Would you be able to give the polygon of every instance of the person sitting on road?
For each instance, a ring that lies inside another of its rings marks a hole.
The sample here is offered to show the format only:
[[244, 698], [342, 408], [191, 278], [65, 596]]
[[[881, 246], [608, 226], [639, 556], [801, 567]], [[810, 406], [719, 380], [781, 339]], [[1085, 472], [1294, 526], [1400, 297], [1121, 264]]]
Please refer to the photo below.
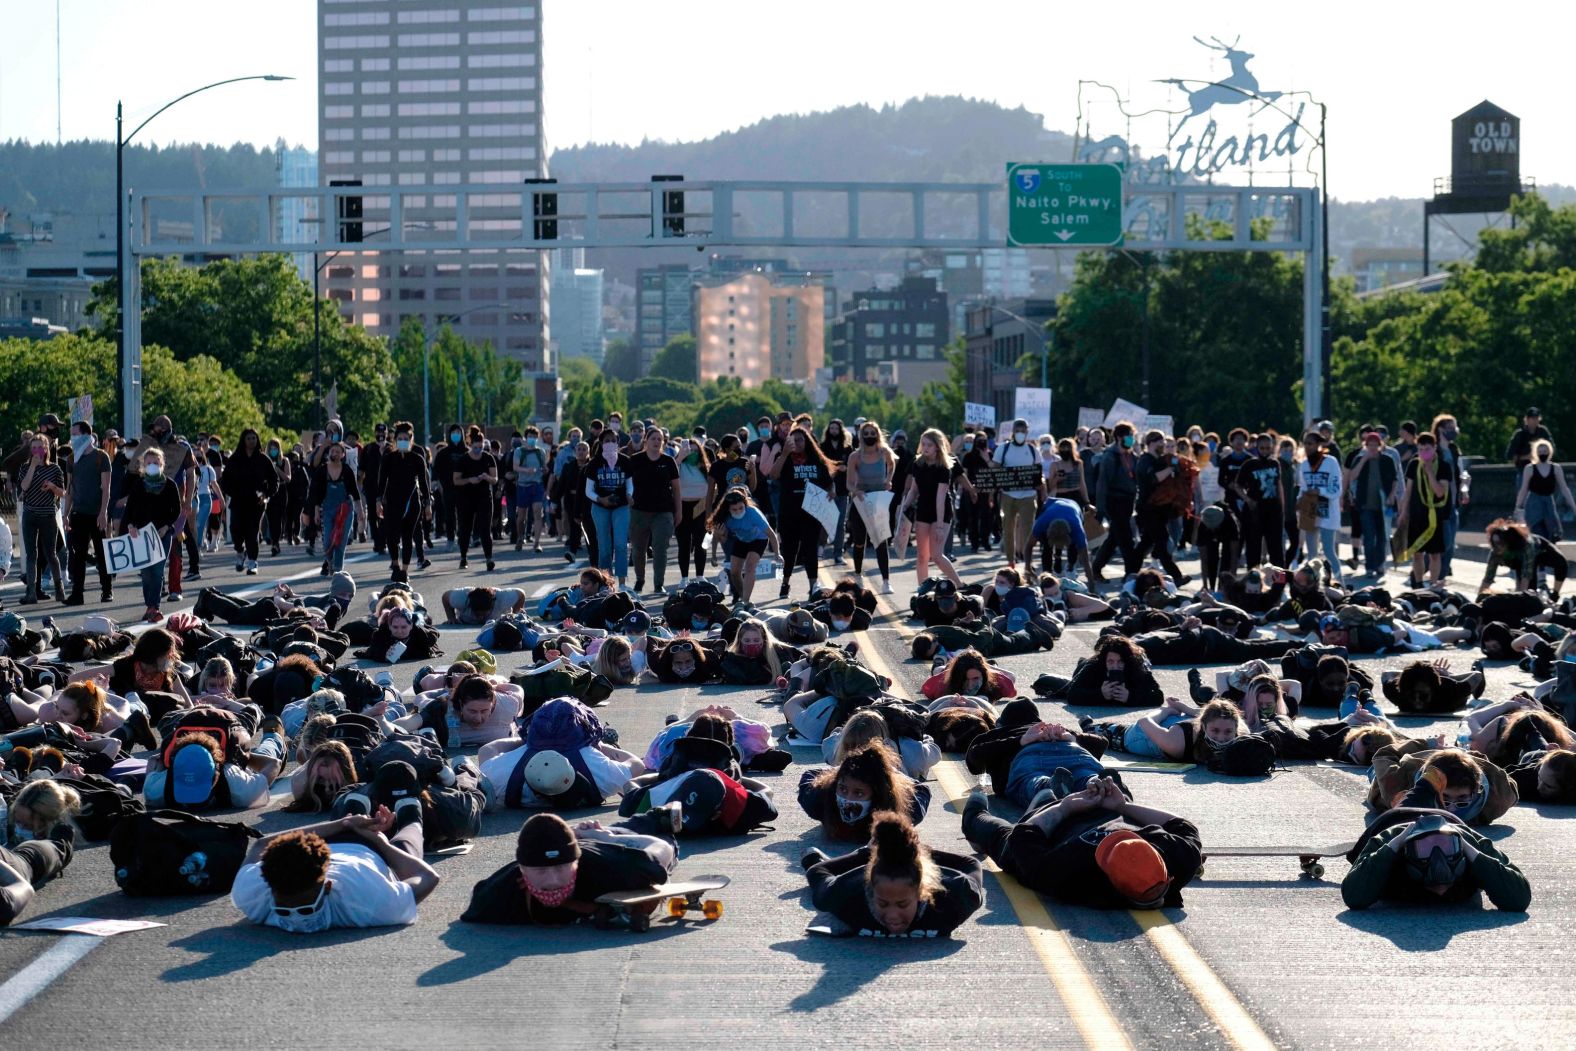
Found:
[[47, 780], [33, 780], [21, 787], [10, 799], [10, 819], [13, 827], [4, 831], [17, 833], [9, 838], [10, 847], [0, 845], [0, 928], [4, 928], [20, 917], [34, 898], [36, 890], [63, 873], [74, 855], [77, 834], [70, 818], [81, 810], [81, 799], [74, 790]]
[[861, 748], [846, 754], [837, 767], [804, 771], [799, 785], [798, 800], [806, 814], [820, 822], [822, 830], [829, 838], [842, 841], [868, 841], [874, 811], [890, 811], [905, 815], [914, 823], [923, 821], [931, 796], [928, 786], [913, 781], [901, 771], [899, 758], [881, 741], [870, 741]]
[[811, 891], [812, 903], [826, 918], [816, 917], [831, 935], [884, 938], [945, 938], [983, 905], [983, 868], [974, 857], [933, 850], [921, 842], [913, 826], [901, 815], [884, 811], [874, 815], [870, 844], [851, 853], [832, 858], [814, 847], [807, 850], [801, 859]]
[[[1436, 786], [1439, 807], [1469, 824], [1488, 825], [1508, 811], [1518, 800], [1518, 790], [1504, 770], [1480, 755], [1474, 755], [1462, 749], [1440, 747], [1440, 740], [1415, 739], [1377, 750], [1372, 757], [1372, 779], [1366, 801], [1375, 811], [1384, 811], [1399, 805], [1419, 779], [1427, 779]], [[1443, 785], [1438, 784], [1433, 771], [1443, 774]]]
[[1530, 884], [1517, 866], [1483, 835], [1449, 812], [1429, 807], [1424, 800], [1437, 793], [1445, 778], [1442, 772], [1435, 770], [1428, 779], [1420, 779], [1407, 795], [1408, 805], [1392, 809], [1374, 821], [1347, 856], [1352, 865], [1341, 884], [1342, 899], [1349, 908], [1363, 910], [1385, 899], [1412, 904], [1453, 904], [1472, 899], [1481, 891], [1500, 910], [1525, 912], [1531, 901]]
[[1047, 673], [1036, 679], [1033, 688], [1037, 694], [1063, 700], [1072, 705], [1106, 705], [1117, 704], [1132, 707], [1159, 707], [1163, 700], [1163, 694], [1145, 653], [1136, 642], [1120, 634], [1109, 634], [1098, 637], [1091, 656], [1078, 661], [1069, 679]]
[[670, 830], [664, 832], [660, 824], [666, 812], [625, 821], [621, 827], [607, 827], [592, 819], [572, 827], [556, 814], [535, 814], [526, 821], [518, 836], [514, 859], [475, 885], [461, 922], [482, 924], [564, 926], [598, 914], [597, 898], [612, 893], [652, 889], [667, 883], [677, 862], [678, 848]]
[[273, 926], [292, 933], [312, 933], [329, 929], [412, 925], [418, 917], [418, 905], [436, 889], [441, 877], [425, 862], [420, 802], [405, 798], [394, 812], [381, 806], [372, 814], [357, 814], [267, 836], [252, 845], [231, 889], [231, 902], [254, 924]]
[[1059, 796], [1049, 792], [1015, 824], [990, 814], [988, 799], [982, 789], [971, 792], [963, 808], [963, 830], [970, 843], [1025, 886], [1063, 902], [1103, 908], [1149, 909], [1182, 907], [1182, 889], [1197, 876], [1203, 860], [1201, 837], [1194, 824], [1169, 812], [1130, 801], [1115, 778], [1090, 776], [1083, 789]]

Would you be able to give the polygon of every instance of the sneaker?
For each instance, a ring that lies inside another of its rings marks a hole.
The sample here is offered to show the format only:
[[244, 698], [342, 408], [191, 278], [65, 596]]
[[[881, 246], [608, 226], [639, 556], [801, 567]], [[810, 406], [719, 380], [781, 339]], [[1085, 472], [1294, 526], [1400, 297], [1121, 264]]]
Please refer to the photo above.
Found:
[[168, 601], [177, 602], [184, 600], [181, 592], [177, 591], [172, 591], [167, 596]]
[[884, 579], [881, 586], [879, 593], [883, 595], [890, 595], [894, 593], [892, 585], [890, 581]]
[[536, 540], [533, 544], [533, 553], [542, 553], [543, 549], [540, 540]]
[[101, 603], [109, 603], [114, 601], [114, 593], [112, 589], [107, 589], [101, 592]]
[[235, 571], [238, 573], [244, 572], [246, 565], [244, 558], [238, 558], [235, 565]]
[[397, 810], [401, 804], [414, 800], [419, 804], [419, 796], [422, 790], [421, 782], [413, 766], [402, 761], [384, 763], [374, 775], [368, 787], [369, 796], [377, 804], [384, 805]]
[[152, 624], [160, 623], [164, 618], [162, 612], [156, 607], [149, 607], [145, 612], [142, 619], [146, 622]]
[[395, 819], [394, 827], [396, 831], [403, 829], [412, 824], [420, 824], [423, 820], [423, 810], [422, 799], [418, 796], [399, 799], [393, 808]]
[[81, 592], [72, 592], [64, 599], [62, 604], [68, 606], [78, 606], [83, 605], [85, 601]]
[[186, 574], [185, 579], [189, 581], [200, 580], [201, 576], [200, 571], [194, 568]]
[[495, 561], [489, 558], [486, 563], [487, 572], [491, 572], [495, 571], [496, 565]]
[[431, 560], [423, 556], [418, 563], [418, 570], [427, 570], [432, 564]]

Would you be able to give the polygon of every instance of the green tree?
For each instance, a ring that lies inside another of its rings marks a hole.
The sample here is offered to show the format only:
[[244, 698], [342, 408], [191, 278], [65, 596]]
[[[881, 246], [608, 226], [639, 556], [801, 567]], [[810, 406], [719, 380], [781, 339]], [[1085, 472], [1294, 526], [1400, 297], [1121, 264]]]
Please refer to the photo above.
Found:
[[700, 390], [696, 385], [654, 375], [649, 375], [628, 385], [627, 390], [630, 411], [636, 416], [663, 419], [655, 415], [654, 407], [665, 402], [675, 402], [693, 405], [700, 401]]
[[829, 418], [841, 418], [851, 430], [855, 419], [862, 417], [875, 420], [888, 428], [890, 407], [889, 400], [881, 389], [873, 385], [857, 382], [843, 382], [831, 384], [827, 402], [819, 413]]
[[639, 347], [629, 340], [620, 338], [610, 341], [604, 355], [602, 373], [609, 377], [627, 383], [640, 378], [642, 373]]
[[807, 390], [801, 385], [786, 382], [776, 377], [770, 377], [763, 382], [759, 389], [762, 393], [776, 401], [787, 411], [796, 415], [814, 410], [813, 402]]
[[966, 386], [966, 368], [963, 341], [960, 336], [945, 352], [949, 367], [947, 380], [932, 381], [924, 385], [918, 400], [918, 415], [925, 426], [937, 427], [949, 435], [961, 430]]
[[202, 354], [181, 362], [166, 347], [153, 345], [143, 347], [144, 420], [163, 414], [169, 416], [180, 432], [189, 436], [199, 433], [215, 433], [224, 438], [227, 446], [234, 447], [240, 432], [249, 427], [262, 431], [265, 427], [264, 415], [249, 386], [214, 358]]
[[650, 406], [638, 414], [645, 418], [651, 418], [674, 435], [688, 434], [693, 428], [699, 413], [705, 407], [700, 403], [693, 400], [683, 401], [663, 401]]
[[742, 425], [754, 426], [756, 420], [763, 415], [774, 415], [784, 409], [775, 400], [756, 390], [739, 390], [729, 392], [700, 406], [696, 422], [705, 426], [709, 435], [716, 436], [733, 431]]
[[558, 371], [563, 385], [567, 387], [588, 381], [601, 372], [597, 365], [588, 359], [581, 357], [560, 358]]
[[588, 383], [578, 384], [572, 388], [566, 386], [564, 395], [563, 416], [566, 426], [575, 425], [587, 428], [593, 419], [606, 420], [611, 413], [619, 412], [628, 417], [628, 402], [625, 386], [619, 380], [598, 374]]
[[648, 375], [693, 384], [699, 383], [697, 342], [691, 334], [681, 334], [672, 338], [653, 359]]

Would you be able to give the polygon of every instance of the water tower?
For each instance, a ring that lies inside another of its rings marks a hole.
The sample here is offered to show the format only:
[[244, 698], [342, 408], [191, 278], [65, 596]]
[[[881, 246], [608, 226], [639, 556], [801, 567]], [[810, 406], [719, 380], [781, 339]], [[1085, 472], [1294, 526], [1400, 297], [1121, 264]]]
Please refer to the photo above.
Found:
[[1536, 188], [1533, 179], [1522, 180], [1520, 173], [1520, 122], [1518, 117], [1485, 100], [1452, 120], [1452, 167], [1450, 176], [1434, 179], [1434, 198], [1424, 203], [1423, 273], [1426, 278], [1430, 268], [1430, 237], [1433, 215], [1500, 214], [1508, 210], [1513, 197]]

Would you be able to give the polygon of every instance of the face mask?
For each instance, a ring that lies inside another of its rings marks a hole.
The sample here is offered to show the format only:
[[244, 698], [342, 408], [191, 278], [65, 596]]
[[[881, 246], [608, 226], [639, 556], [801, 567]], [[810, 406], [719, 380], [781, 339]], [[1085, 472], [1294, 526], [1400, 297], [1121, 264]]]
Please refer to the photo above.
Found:
[[692, 630], [706, 630], [710, 627], [710, 622], [708, 618], [699, 616], [692, 616], [691, 620]]
[[269, 448], [267, 455], [272, 459], [278, 459], [280, 455], [280, 450], [276, 448]]
[[1040, 447], [1041, 455], [1046, 458], [1050, 458], [1054, 453], [1054, 448], [1049, 444], [1042, 444]]
[[842, 620], [834, 619], [830, 622], [835, 631], [845, 631], [849, 629], [851, 621], [847, 620]]
[[1467, 859], [1464, 852], [1458, 849], [1453, 853], [1447, 853], [1441, 846], [1435, 846], [1426, 859], [1407, 857], [1407, 868], [1410, 875], [1425, 885], [1436, 886], [1453, 884], [1464, 874], [1467, 866]]
[[745, 514], [745, 508], [741, 507], [736, 510], [729, 510], [730, 519], [739, 520], [743, 518]]
[[485, 446], [482, 444], [473, 444], [471, 447], [471, 452], [479, 454], [485, 451]]
[[1027, 436], [1026, 432], [1014, 432], [1012, 438], [1013, 444], [1022, 444], [1026, 442]]
[[1282, 461], [1291, 462], [1294, 458], [1294, 452], [1291, 450], [1284, 450], [1279, 453], [1279, 457]]
[[1424, 461], [1432, 461], [1435, 456], [1435, 448], [1428, 446], [1423, 446], [1418, 449], [1417, 453], [1418, 457]]
[[998, 582], [994, 586], [994, 591], [997, 596], [1004, 597], [1009, 593], [1011, 589], [1010, 585]]
[[750, 657], [758, 657], [764, 652], [764, 644], [758, 640], [740, 644], [740, 652], [744, 655]]
[[1212, 455], [1216, 451], [1218, 442], [1211, 440], [1206, 442], [1207, 448]]
[[396, 449], [400, 451], [409, 451], [411, 447], [411, 439], [397, 439], [395, 443]]
[[451, 443], [458, 444], [463, 436], [460, 431], [451, 431], [449, 435], [449, 439]]
[[556, 889], [546, 890], [537, 887], [521, 878], [532, 897], [549, 907], [559, 907], [571, 896], [575, 885], [575, 879], [571, 879], [569, 883]]
[[78, 435], [72, 437], [70, 443], [74, 455], [79, 456], [83, 455], [89, 448], [93, 438], [89, 435]]
[[610, 421], [606, 428], [617, 434], [620, 429], [621, 424], [617, 421]]
[[971, 440], [962, 442], [962, 448], [966, 451], [972, 450], [974, 446], [974, 442]]
[[846, 824], [854, 824], [862, 820], [870, 813], [872, 805], [870, 800], [852, 800], [840, 793], [836, 793], [836, 800], [839, 817]]
[[867, 446], [872, 446], [876, 445], [878, 439], [876, 434], [866, 434], [862, 436], [862, 443]]
[[758, 429], [758, 436], [764, 440], [771, 438], [772, 431], [770, 427], [762, 427]]
[[525, 446], [532, 449], [538, 448], [538, 439], [534, 437], [529, 437], [525, 439]]
[[144, 471], [145, 475], [151, 478], [157, 478], [161, 476], [162, 472], [162, 466], [156, 463], [150, 463], [145, 466]]
[[1124, 435], [1121, 440], [1121, 444], [1123, 448], [1128, 449], [1132, 448], [1134, 444], [1134, 437], [1131, 435]]

